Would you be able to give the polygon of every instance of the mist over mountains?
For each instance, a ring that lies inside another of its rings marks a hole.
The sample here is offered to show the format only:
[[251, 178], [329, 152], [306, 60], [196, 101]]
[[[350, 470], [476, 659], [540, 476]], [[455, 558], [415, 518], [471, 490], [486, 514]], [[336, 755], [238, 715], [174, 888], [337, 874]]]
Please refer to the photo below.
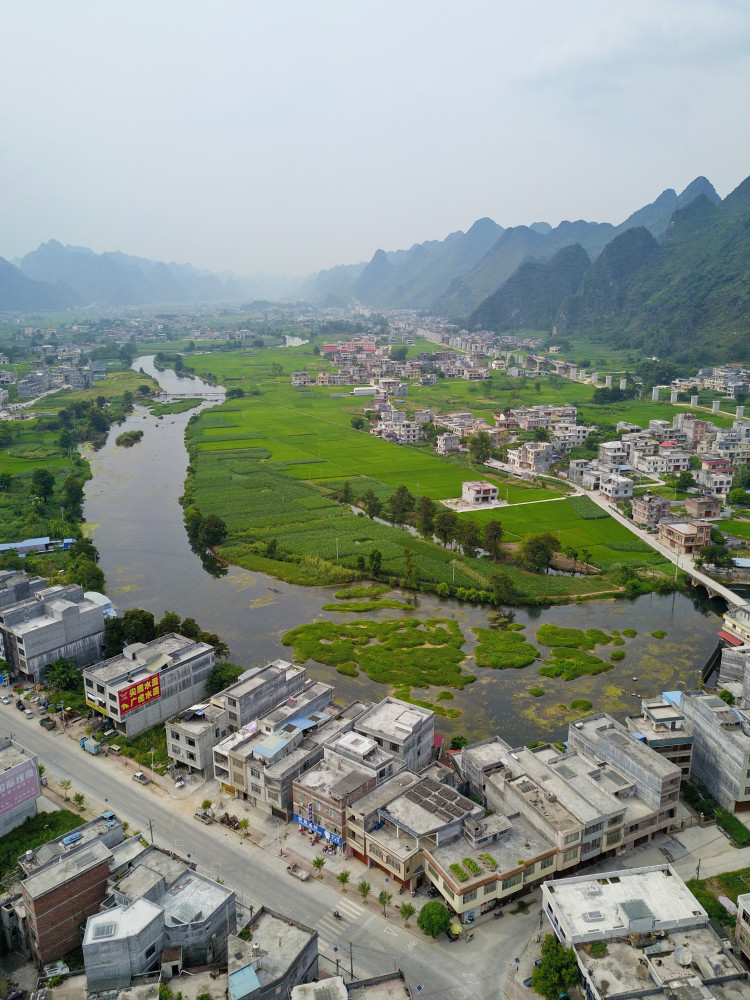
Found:
[[728, 356], [734, 347], [747, 356], [750, 316], [750, 178], [722, 201], [707, 178], [698, 177], [679, 194], [670, 188], [617, 225], [605, 222], [564, 221], [554, 228], [544, 221], [506, 229], [489, 218], [478, 219], [468, 230], [394, 251], [377, 250], [369, 262], [336, 266], [303, 278], [264, 275], [240, 276], [195, 269], [187, 264], [166, 263], [116, 252], [99, 254], [52, 240], [13, 263], [0, 259], [0, 311], [50, 310], [89, 305], [105, 307], [238, 302], [262, 299], [344, 307], [355, 302], [377, 309], [409, 309], [444, 316], [469, 326], [505, 331], [557, 329], [559, 336], [572, 335], [601, 340], [617, 339], [632, 346], [664, 353], [698, 356], [710, 345]]

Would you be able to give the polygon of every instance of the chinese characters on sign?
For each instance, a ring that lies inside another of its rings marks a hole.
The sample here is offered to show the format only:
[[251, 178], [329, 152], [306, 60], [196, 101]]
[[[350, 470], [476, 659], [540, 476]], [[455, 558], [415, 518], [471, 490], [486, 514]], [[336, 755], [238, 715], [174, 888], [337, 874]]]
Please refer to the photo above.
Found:
[[159, 674], [153, 674], [147, 678], [119, 691], [118, 696], [120, 715], [125, 714], [149, 701], [161, 697]]
[[12, 767], [0, 774], [0, 813], [5, 813], [40, 795], [38, 772], [32, 761], [26, 761]]

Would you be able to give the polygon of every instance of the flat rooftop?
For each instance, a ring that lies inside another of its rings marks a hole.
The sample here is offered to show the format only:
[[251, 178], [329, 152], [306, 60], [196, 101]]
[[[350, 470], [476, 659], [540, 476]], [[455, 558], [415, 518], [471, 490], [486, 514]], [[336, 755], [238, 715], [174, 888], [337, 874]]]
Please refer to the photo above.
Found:
[[609, 719], [605, 716], [600, 715], [584, 719], [579, 723], [575, 723], [575, 728], [585, 734], [587, 738], [604, 740], [620, 751], [625, 751], [628, 757], [661, 778], [675, 777], [680, 775], [680, 768], [658, 754], [645, 744], [637, 740], [625, 730], [614, 724], [614, 720]]
[[669, 865], [627, 870], [598, 875], [577, 877], [550, 881], [546, 886], [554, 898], [554, 905], [562, 916], [573, 940], [596, 937], [621, 929], [624, 936], [628, 933], [629, 920], [635, 918], [635, 911], [645, 916], [653, 916], [655, 921], [668, 924], [690, 919], [697, 924], [708, 921], [706, 912], [683, 882]]
[[[257, 963], [255, 974], [261, 987], [267, 986], [285, 974], [293, 965], [298, 956], [310, 943], [316, 932], [309, 928], [262, 908], [251, 922], [252, 936], [252, 945], [230, 936], [228, 951], [229, 995], [232, 996], [232, 975], [242, 978], [239, 974], [252, 963]], [[251, 946], [256, 944], [260, 945], [259, 955]]]
[[294, 666], [285, 660], [277, 660], [261, 668], [252, 668], [244, 673], [235, 683], [221, 692], [222, 697], [231, 698], [237, 700], [242, 700], [275, 679], [281, 674], [286, 675], [289, 670], [293, 674], [305, 668]]
[[483, 814], [483, 808], [461, 795], [449, 786], [443, 785], [430, 778], [425, 778], [392, 801], [382, 810], [383, 814], [399, 826], [417, 836], [428, 835], [473, 813]]
[[17, 765], [34, 759], [34, 755], [16, 742], [6, 738], [0, 738], [0, 772], [7, 770]]
[[[474, 883], [485, 880], [491, 875], [501, 876], [506, 873], [517, 870], [527, 861], [552, 852], [555, 846], [535, 830], [528, 821], [519, 815], [513, 815], [509, 820], [508, 826], [498, 839], [474, 849], [468, 841], [462, 837], [436, 848], [426, 849], [462, 893], [468, 891]], [[469, 879], [459, 883], [456, 878], [450, 871], [450, 864], [462, 865], [463, 859], [471, 856], [482, 872], [476, 876], [467, 871]], [[490, 855], [497, 864], [496, 869], [488, 869], [479, 855], [484, 853]]]
[[336, 799], [347, 795], [371, 779], [372, 775], [343, 764], [340, 766], [321, 761], [297, 778], [296, 782], [299, 786], [331, 799]]
[[166, 927], [203, 921], [210, 912], [218, 908], [233, 894], [232, 890], [194, 871], [189, 871], [164, 893], [159, 902], [164, 910]]
[[480, 769], [491, 766], [507, 763], [508, 755], [513, 748], [498, 737], [488, 742], [469, 746], [463, 748], [463, 754], [474, 762]]
[[112, 857], [111, 851], [99, 841], [95, 841], [87, 848], [74, 854], [57, 864], [48, 867], [24, 879], [22, 884], [26, 893], [34, 900], [82, 873], [102, 863], [111, 861]]
[[85, 668], [84, 675], [100, 683], [107, 684], [130, 674], [132, 681], [123, 681], [123, 683], [132, 683], [161, 669], [167, 663], [166, 658], [171, 659], [174, 665], [207, 651], [213, 648], [204, 643], [196, 642], [175, 632], [145, 644], [135, 644], [125, 647], [125, 651], [117, 656]]
[[116, 906], [106, 911], [93, 914], [87, 921], [83, 941], [84, 946], [88, 944], [98, 944], [106, 940], [121, 939], [131, 937], [137, 934], [161, 913], [161, 907], [145, 899], [137, 899], [126, 906]]
[[[26, 875], [30, 875], [63, 855], [76, 852], [92, 842], [97, 840], [108, 831], [121, 824], [113, 812], [109, 812], [93, 820], [85, 823], [63, 835], [34, 849], [33, 858], [27, 860], [25, 853], [18, 858], [18, 863]], [[71, 841], [72, 836], [76, 839]]]
[[216, 723], [226, 712], [226, 708], [221, 708], [209, 702], [206, 702], [192, 706], [169, 719], [167, 724], [172, 725], [179, 728], [181, 732], [195, 736], [199, 736], [207, 729], [214, 727]]
[[384, 700], [362, 715], [358, 721], [357, 728], [401, 742], [412, 733], [415, 728], [433, 716], [432, 711], [419, 706], [415, 706], [389, 698]]
[[403, 793], [409, 788], [423, 780], [420, 776], [410, 771], [403, 771], [387, 779], [368, 792], [361, 796], [349, 807], [351, 812], [365, 818], [383, 807]]

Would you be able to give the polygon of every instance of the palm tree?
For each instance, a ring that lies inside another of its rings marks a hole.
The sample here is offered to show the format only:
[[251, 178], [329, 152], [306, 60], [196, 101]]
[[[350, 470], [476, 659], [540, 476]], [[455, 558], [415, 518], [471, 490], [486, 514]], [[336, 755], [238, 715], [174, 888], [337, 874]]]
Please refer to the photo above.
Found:
[[381, 905], [382, 903], [384, 917], [387, 917], [387, 913], [386, 909], [387, 905], [391, 902], [392, 897], [391, 893], [384, 889], [379, 893], [378, 900]]
[[73, 799], [75, 803], [79, 808], [83, 806], [85, 798], [85, 796], [79, 792], [74, 794]]
[[314, 859], [312, 863], [314, 869], [316, 870], [318, 879], [322, 879], [322, 870], [326, 864], [325, 860], [322, 856], [318, 855]]
[[60, 786], [64, 793], [65, 801], [68, 801], [68, 794], [67, 794], [71, 787], [72, 783], [71, 779], [62, 779], [60, 782]]
[[401, 917], [404, 921], [405, 926], [408, 926], [409, 919], [415, 914], [416, 910], [412, 903], [406, 902], [398, 909]]
[[362, 879], [357, 885], [357, 889], [362, 899], [363, 903], [367, 903], [367, 898], [371, 892], [372, 888], [370, 884], [366, 880]]
[[342, 890], [345, 894], [347, 887], [350, 877], [350, 872], [347, 870], [343, 870], [337, 874], [336, 878], [342, 887]]

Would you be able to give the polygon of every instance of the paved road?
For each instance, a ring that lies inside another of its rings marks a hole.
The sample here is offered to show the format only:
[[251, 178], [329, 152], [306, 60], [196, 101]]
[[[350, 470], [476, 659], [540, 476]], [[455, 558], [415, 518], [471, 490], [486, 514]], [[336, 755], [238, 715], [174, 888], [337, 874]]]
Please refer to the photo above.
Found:
[[[12, 706], [0, 705], [0, 732], [13, 734], [20, 743], [37, 754], [52, 784], [67, 776], [73, 781], [71, 793], [83, 792], [89, 805], [111, 808], [132, 827], [148, 833], [150, 820], [155, 843], [196, 861], [202, 869], [237, 889], [240, 911], [265, 904], [318, 930], [322, 969], [334, 973], [336, 958], [348, 969], [351, 942], [355, 976], [359, 979], [401, 967], [414, 996], [418, 984], [426, 995], [444, 1000], [494, 1000], [501, 996], [502, 986], [517, 957], [521, 957], [520, 976], [529, 975], [536, 952], [539, 904], [537, 891], [528, 914], [510, 915], [475, 928], [473, 940], [450, 943], [444, 936], [435, 943], [414, 929], [405, 930], [395, 911], [398, 899], [395, 894], [388, 919], [361, 904], [353, 888], [346, 894], [313, 880], [303, 884], [289, 877], [274, 848], [265, 851], [217, 824], [207, 827], [188, 819], [179, 809], [180, 803], [153, 785], [142, 787], [130, 779], [130, 773], [109, 760], [87, 754], [62, 732], [47, 733], [35, 719], [28, 720]], [[380, 890], [382, 873], [373, 868], [370, 879], [375, 894]], [[336, 921], [331, 914], [337, 908], [344, 919]]]

